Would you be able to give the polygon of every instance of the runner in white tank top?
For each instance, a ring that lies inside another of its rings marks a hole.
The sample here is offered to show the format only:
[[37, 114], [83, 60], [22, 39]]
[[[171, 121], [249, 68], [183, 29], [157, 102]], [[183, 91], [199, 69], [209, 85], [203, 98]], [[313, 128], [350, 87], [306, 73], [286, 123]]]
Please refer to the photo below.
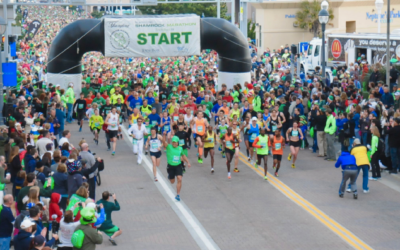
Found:
[[108, 114], [105, 120], [105, 124], [108, 125], [107, 130], [108, 128], [108, 133], [110, 140], [110, 141], [113, 145], [112, 146], [112, 155], [115, 155], [116, 145], [117, 138], [118, 132], [119, 116], [116, 112], [116, 108], [114, 106], [111, 111], [112, 112]]

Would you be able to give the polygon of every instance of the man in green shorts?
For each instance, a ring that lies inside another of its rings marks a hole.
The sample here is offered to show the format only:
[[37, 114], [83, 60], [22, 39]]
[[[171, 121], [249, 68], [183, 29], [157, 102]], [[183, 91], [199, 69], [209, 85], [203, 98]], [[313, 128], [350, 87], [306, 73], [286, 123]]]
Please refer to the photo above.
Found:
[[182, 160], [188, 164], [186, 165], [190, 168], [191, 167], [190, 163], [187, 158], [183, 153], [183, 149], [179, 145], [179, 137], [173, 136], [172, 140], [172, 144], [168, 144], [166, 138], [166, 130], [163, 134], [163, 138], [162, 143], [166, 150], [167, 160], [168, 164], [167, 166], [168, 178], [173, 185], [175, 182], [175, 176], [177, 180], [177, 196], [174, 198], [178, 201], [180, 201], [180, 192], [182, 184], [182, 174], [183, 176]]
[[[109, 241], [114, 245], [117, 245], [115, 241], [116, 237], [122, 234], [122, 231], [117, 226], [113, 225], [111, 214], [114, 211], [119, 211], [120, 207], [115, 194], [111, 194], [107, 191], [106, 191], [102, 193], [102, 199], [101, 199], [96, 203], [99, 204], [103, 204], [106, 216], [106, 218], [99, 228], [99, 230], [103, 232], [110, 237]], [[113, 198], [114, 202], [109, 202], [110, 196]]]

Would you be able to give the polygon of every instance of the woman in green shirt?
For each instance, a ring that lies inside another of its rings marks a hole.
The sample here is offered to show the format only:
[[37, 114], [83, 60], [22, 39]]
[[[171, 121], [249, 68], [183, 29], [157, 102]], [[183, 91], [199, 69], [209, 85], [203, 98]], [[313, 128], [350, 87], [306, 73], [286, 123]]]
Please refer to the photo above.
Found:
[[232, 98], [233, 96], [234, 102], [234, 103], [238, 103], [240, 102], [239, 98], [240, 94], [240, 90], [238, 86], [236, 85], [234, 85], [234, 89], [232, 93], [231, 94]]
[[372, 177], [368, 178], [371, 180], [377, 180], [381, 178], [380, 168], [379, 163], [380, 153], [378, 150], [379, 141], [380, 135], [378, 127], [374, 126], [371, 126], [372, 139], [371, 140], [371, 163], [372, 173]]

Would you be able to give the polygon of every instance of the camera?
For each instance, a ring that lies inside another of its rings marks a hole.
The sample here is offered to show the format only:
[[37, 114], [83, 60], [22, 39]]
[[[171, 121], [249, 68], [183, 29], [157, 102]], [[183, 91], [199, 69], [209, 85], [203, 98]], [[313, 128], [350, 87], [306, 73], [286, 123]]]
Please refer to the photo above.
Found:
[[112, 196], [115, 194], [110, 192], [109, 195]]

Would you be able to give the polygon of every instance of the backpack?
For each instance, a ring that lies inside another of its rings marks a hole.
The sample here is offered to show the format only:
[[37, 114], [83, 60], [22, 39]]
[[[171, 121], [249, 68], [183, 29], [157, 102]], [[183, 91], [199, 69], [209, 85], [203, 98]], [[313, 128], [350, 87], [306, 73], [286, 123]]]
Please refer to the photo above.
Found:
[[384, 155], [385, 153], [385, 143], [383, 139], [381, 138], [379, 138], [378, 145], [377, 149], [378, 155]]
[[80, 249], [82, 248], [83, 243], [85, 236], [84, 232], [80, 229], [76, 231], [72, 234], [71, 240], [71, 244], [72, 242], [73, 247]]

